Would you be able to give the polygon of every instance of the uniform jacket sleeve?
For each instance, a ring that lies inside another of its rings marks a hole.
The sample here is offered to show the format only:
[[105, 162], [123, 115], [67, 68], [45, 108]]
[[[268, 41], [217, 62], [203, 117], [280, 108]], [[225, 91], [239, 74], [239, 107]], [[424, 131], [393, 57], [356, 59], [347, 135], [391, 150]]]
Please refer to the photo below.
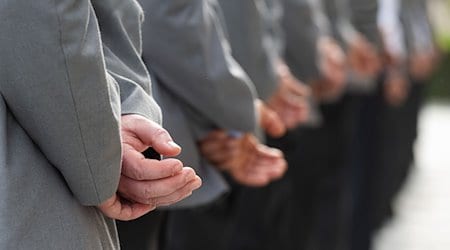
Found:
[[400, 14], [401, 0], [379, 0], [378, 26], [382, 34], [384, 50], [395, 56], [401, 60], [406, 59], [406, 52], [403, 27], [400, 20]]
[[351, 21], [357, 31], [358, 31], [362, 34], [374, 45], [378, 48], [382, 47], [381, 46], [381, 39], [377, 24], [378, 8], [378, 0], [347, 0], [350, 11]]
[[324, 36], [329, 34], [329, 27], [328, 20], [324, 15], [322, 7], [319, 2], [311, 0], [283, 0], [284, 8], [283, 27], [285, 31], [286, 46], [285, 57], [286, 61], [290, 67], [292, 72], [300, 79], [307, 81], [317, 78], [320, 73], [318, 66], [317, 43], [320, 37]]
[[349, 0], [319, 0], [323, 6], [324, 12], [328, 19], [330, 24], [330, 28], [332, 36], [340, 42], [342, 46], [346, 47], [352, 40], [356, 34], [356, 30], [351, 20], [351, 10], [349, 4]]
[[232, 50], [233, 56], [247, 73], [257, 89], [258, 95], [261, 99], [266, 100], [271, 96], [277, 87], [278, 82], [275, 64], [277, 59], [276, 45], [267, 25], [267, 15], [271, 15], [266, 3], [264, 0], [218, 0], [223, 11], [226, 28]]
[[50, 163], [58, 169], [76, 198], [84, 205], [97, 205], [114, 194], [117, 188], [120, 171], [120, 161], [121, 153], [119, 129], [120, 100], [116, 83], [106, 70], [97, 18], [90, 0], [45, 0], [39, 1], [8, 0], [0, 2], [0, 74], [3, 78], [0, 82], [0, 90], [9, 108], [17, 120], [47, 158]]
[[404, 30], [404, 34], [408, 53], [416, 53], [433, 51], [435, 47], [434, 35], [433, 30], [430, 23], [426, 1], [422, 0], [401, 0], [401, 21], [403, 25]]
[[244, 131], [253, 131], [256, 124], [255, 113], [253, 101], [256, 96], [255, 88], [246, 74], [236, 62], [231, 55], [230, 47], [225, 37], [223, 26], [219, 19], [218, 7], [214, 1], [192, 0], [167, 0], [163, 1], [151, 0], [141, 1], [146, 17], [143, 28], [144, 43], [143, 52], [145, 61], [158, 78], [163, 86], [172, 93], [172, 95], [200, 114], [214, 126], [226, 129]]
[[272, 42], [276, 48], [272, 49], [275, 53], [275, 60], [283, 56], [285, 48], [285, 36], [284, 31], [282, 25], [282, 19], [284, 15], [283, 0], [265, 0], [266, 5], [268, 10], [268, 14], [266, 16], [266, 22], [268, 33], [272, 38]]
[[143, 12], [140, 6], [136, 1], [126, 0], [94, 0], [93, 5], [99, 21], [107, 69], [109, 73], [118, 83], [120, 88], [121, 104], [121, 114], [138, 114], [156, 122], [161, 123], [161, 112], [158, 106], [155, 102], [152, 96], [150, 78], [147, 70], [142, 60], [142, 46], [141, 31], [143, 19]]

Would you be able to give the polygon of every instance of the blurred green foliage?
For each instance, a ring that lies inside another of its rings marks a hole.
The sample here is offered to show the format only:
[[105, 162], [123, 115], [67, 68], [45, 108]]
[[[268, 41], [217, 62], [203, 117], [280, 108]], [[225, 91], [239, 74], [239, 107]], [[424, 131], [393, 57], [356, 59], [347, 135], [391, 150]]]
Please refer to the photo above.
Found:
[[[448, 20], [449, 16], [443, 16], [441, 21], [443, 22], [437, 22], [437, 24], [440, 23], [441, 27], [437, 26], [433, 27], [435, 28], [436, 42], [439, 48], [443, 55], [441, 64], [433, 76], [430, 80], [430, 83], [427, 89], [428, 98], [450, 101], [450, 30], [448, 25]], [[445, 0], [446, 4], [440, 7], [445, 7], [448, 11], [450, 8], [450, 0]], [[443, 21], [445, 18], [447, 21]]]
[[450, 101], [450, 54], [446, 53], [443, 58], [442, 62], [440, 66], [436, 71], [432, 78], [430, 79], [430, 83], [431, 83], [428, 87], [427, 93], [429, 98], [442, 100], [442, 99]]

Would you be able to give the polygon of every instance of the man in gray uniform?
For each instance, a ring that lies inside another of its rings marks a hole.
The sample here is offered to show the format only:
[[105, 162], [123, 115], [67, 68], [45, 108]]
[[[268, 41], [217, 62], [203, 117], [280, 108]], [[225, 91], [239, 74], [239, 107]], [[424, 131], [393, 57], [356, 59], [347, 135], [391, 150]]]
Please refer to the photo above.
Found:
[[[213, 246], [225, 246], [227, 239], [225, 234], [227, 225], [230, 221], [230, 212], [221, 207], [222, 203], [232, 197], [228, 195], [229, 186], [218, 164], [213, 164], [199, 150], [198, 143], [208, 137], [212, 131], [218, 130], [225, 131], [223, 140], [229, 141], [230, 137], [253, 133], [257, 130], [259, 119], [264, 120], [264, 112], [255, 105], [257, 96], [252, 82], [233, 58], [223, 28], [220, 9], [215, 0], [199, 0], [182, 2], [175, 0], [142, 0], [142, 5], [146, 13], [146, 21], [143, 27], [143, 56], [149, 68], [157, 78], [154, 88], [156, 98], [161, 105], [164, 117], [164, 126], [168, 129], [179, 144], [185, 149], [180, 156], [183, 162], [195, 166], [197, 173], [203, 178], [203, 187], [187, 200], [172, 207], [163, 226], [160, 243], [155, 245], [155, 240], [149, 239], [150, 231], [148, 227], [155, 223], [155, 218], [149, 218], [131, 223], [121, 224], [119, 228], [123, 245], [127, 249], [138, 248], [191, 249], [217, 249]], [[275, 161], [272, 169], [286, 169], [282, 154], [277, 150], [259, 150], [263, 145], [258, 145], [258, 157], [268, 157]], [[229, 176], [236, 179], [236, 173], [225, 169]], [[241, 181], [249, 181], [246, 175]]]
[[[402, 25], [401, 21], [405, 13], [410, 13], [412, 2], [390, 1], [380, 1], [379, 23], [383, 35], [385, 55], [384, 72], [381, 76], [381, 80], [377, 91], [366, 104], [361, 116], [365, 123], [360, 131], [365, 131], [363, 145], [371, 145], [366, 147], [364, 163], [359, 165], [360, 173], [358, 177], [359, 184], [354, 189], [356, 195], [354, 197], [355, 201], [353, 224], [352, 249], [369, 249], [373, 232], [381, 226], [385, 219], [392, 215], [390, 204], [394, 195], [400, 186], [412, 161], [412, 145], [416, 132], [417, 114], [420, 101], [420, 92], [416, 86], [410, 83], [408, 68], [407, 43], [418, 40], [406, 35], [409, 24]], [[426, 17], [423, 25], [412, 25], [416, 27], [422, 26], [419, 40], [427, 40], [431, 38], [430, 54], [434, 55], [434, 48]], [[423, 15], [419, 11], [412, 15], [415, 24]], [[433, 66], [432, 59], [423, 65], [431, 65], [430, 69], [421, 68], [428, 72]]]
[[403, 24], [406, 48], [408, 52], [407, 65], [408, 72], [411, 83], [409, 97], [406, 101], [407, 110], [407, 117], [404, 125], [408, 124], [408, 129], [405, 147], [407, 151], [405, 157], [404, 168], [397, 181], [397, 187], [393, 186], [393, 192], [398, 191], [414, 159], [413, 152], [413, 145], [417, 135], [418, 116], [419, 110], [423, 103], [423, 97], [426, 83], [430, 78], [439, 63], [439, 52], [435, 40], [434, 31], [430, 21], [427, 1], [423, 0], [403, 0], [402, 5], [401, 20]]
[[[437, 62], [436, 49], [433, 38], [433, 33], [430, 25], [425, 1], [404, 1], [382, 1], [381, 3], [389, 8], [394, 9], [390, 15], [380, 15], [380, 24], [389, 19], [395, 19], [395, 23], [393, 22], [381, 25], [385, 38], [385, 48], [388, 60], [384, 83], [380, 88], [378, 123], [379, 128], [378, 157], [375, 163], [376, 170], [369, 174], [368, 181], [370, 185], [369, 193], [367, 194], [369, 207], [366, 221], [370, 226], [367, 239], [382, 225], [384, 221], [392, 215], [391, 203], [402, 185], [414, 160], [413, 151], [413, 146], [417, 133], [417, 122], [419, 109], [421, 105], [425, 82], [432, 72]], [[391, 40], [397, 36], [396, 42]], [[391, 29], [397, 26], [396, 30]], [[395, 78], [399, 78], [396, 83]]]
[[[167, 205], [186, 196], [201, 183], [191, 169], [184, 169], [178, 160], [165, 160], [160, 163], [142, 160], [140, 152], [151, 146], [161, 154], [176, 155], [180, 149], [157, 123], [160, 119], [159, 109], [151, 97], [148, 75], [139, 57], [139, 24], [142, 16], [139, 7], [132, 1], [33, 1], [3, 1], [0, 5], [1, 24], [0, 51], [0, 134], [2, 139], [0, 143], [1, 200], [0, 205], [0, 249], [115, 249], [119, 247], [114, 220], [105, 217], [127, 220], [135, 218], [161, 205]], [[123, 166], [121, 167], [121, 132], [123, 139]], [[121, 115], [125, 114], [122, 127], [119, 120]], [[151, 194], [143, 191], [151, 189]]]
[[[304, 85], [292, 76], [281, 55], [284, 45], [283, 39], [280, 30], [280, 19], [282, 15], [282, 7], [278, 1], [256, 0], [252, 1], [224, 0], [219, 2], [223, 9], [231, 44], [233, 55], [246, 71], [254, 82], [257, 90], [263, 100], [279, 114], [286, 127], [292, 129], [296, 127], [307, 118], [307, 108], [305, 104], [307, 96]], [[261, 189], [253, 189], [236, 186], [235, 191], [237, 199], [233, 205], [236, 210], [236, 224], [234, 225], [232, 241], [229, 249], [272, 249], [276, 247], [284, 249], [287, 242], [285, 238], [289, 233], [290, 214], [289, 213], [290, 185], [288, 177]], [[268, 139], [269, 145], [275, 146], [272, 142]]]
[[[293, 237], [295, 244], [293, 249], [341, 249], [346, 247], [344, 224], [346, 199], [344, 186], [346, 169], [350, 164], [350, 155], [352, 148], [353, 121], [355, 112], [355, 104], [353, 98], [346, 94], [342, 99], [343, 87], [340, 92], [330, 91], [331, 95], [316, 95], [322, 103], [321, 108], [323, 124], [316, 128], [300, 128], [296, 135], [297, 144], [291, 142], [290, 152], [287, 156], [289, 162], [297, 165], [294, 169], [294, 200], [296, 200], [292, 231], [299, 232]], [[367, 30], [376, 25], [375, 20], [369, 19], [377, 12], [372, 9], [373, 5], [365, 1], [352, 3], [351, 9], [347, 1], [309, 1], [312, 10], [310, 16], [297, 14], [303, 12], [302, 4], [307, 5], [307, 1], [286, 0], [284, 26], [286, 30], [286, 54], [287, 62], [298, 77], [312, 83], [313, 94], [319, 82], [337, 81], [341, 77], [328, 77], [317, 69], [320, 64], [316, 59], [320, 57], [313, 54], [305, 57], [305, 51], [315, 51], [311, 49], [304, 50], [299, 44], [299, 40], [307, 44], [317, 44], [321, 37], [328, 34], [335, 38], [347, 52], [349, 68], [344, 70], [349, 72], [347, 81], [354, 79], [370, 77], [376, 73], [376, 54], [367, 41], [359, 32]], [[351, 17], [364, 17], [367, 25], [361, 25], [367, 29], [356, 30]], [[310, 25], [303, 34], [297, 27], [297, 23], [304, 23], [308, 21]], [[332, 90], [333, 83], [317, 89], [325, 89]], [[316, 64], [308, 65], [308, 60], [313, 61], [315, 58]], [[368, 9], [366, 15], [360, 15], [360, 12]]]
[[324, 0], [331, 24], [338, 24], [334, 30], [338, 30], [337, 35], [346, 49], [349, 65], [348, 93], [343, 97], [343, 102], [347, 102], [346, 106], [347, 112], [343, 118], [344, 124], [341, 137], [346, 139], [346, 148], [342, 153], [345, 160], [340, 165], [341, 180], [339, 186], [346, 188], [341, 188], [342, 204], [341, 223], [338, 228], [343, 233], [338, 237], [342, 239], [340, 247], [348, 250], [353, 239], [358, 239], [352, 233], [357, 232], [356, 227], [349, 227], [349, 225], [361, 226], [365, 223], [355, 219], [353, 212], [356, 206], [360, 206], [359, 210], [363, 211], [366, 203], [357, 202], [354, 207], [352, 200], [358, 200], [363, 194], [361, 186], [361, 176], [368, 173], [366, 163], [370, 163], [376, 149], [372, 143], [368, 142], [368, 138], [374, 138], [373, 134], [374, 126], [370, 121], [375, 118], [375, 112], [372, 104], [377, 95], [377, 82], [381, 67], [380, 60], [380, 38], [377, 26], [378, 3], [374, 0], [359, 1], [349, 0], [338, 0], [330, 1]]
[[[334, 249], [338, 248], [341, 193], [339, 182], [341, 165], [344, 164], [345, 145], [344, 141], [345, 117], [347, 112], [346, 103], [339, 100], [345, 88], [346, 74], [343, 51], [332, 37], [331, 28], [322, 8], [322, 3], [318, 1], [284, 0], [285, 14], [283, 21], [286, 37], [286, 49], [285, 54], [286, 60], [296, 76], [310, 84], [317, 102], [321, 103], [320, 110], [322, 117], [322, 123], [315, 127], [301, 127], [286, 137], [282, 143], [282, 147], [286, 154], [292, 170], [291, 174], [293, 181], [293, 211], [291, 229], [291, 249]], [[298, 27], [301, 22], [304, 26]]]
[[[288, 128], [296, 127], [300, 123], [304, 121], [307, 116], [305, 101], [308, 91], [300, 82], [291, 75], [289, 71], [284, 70], [286, 66], [280, 56], [280, 51], [283, 47], [282, 40], [279, 36], [280, 32], [277, 28], [276, 12], [272, 12], [269, 6], [276, 6], [274, 1], [271, 5], [266, 4], [272, 2], [262, 0], [244, 1], [232, 0], [228, 1], [222, 0], [218, 0], [223, 11], [226, 28], [231, 46], [233, 56], [246, 72], [255, 85], [259, 98], [265, 102], [277, 112]], [[294, 118], [292, 123], [288, 117]]]

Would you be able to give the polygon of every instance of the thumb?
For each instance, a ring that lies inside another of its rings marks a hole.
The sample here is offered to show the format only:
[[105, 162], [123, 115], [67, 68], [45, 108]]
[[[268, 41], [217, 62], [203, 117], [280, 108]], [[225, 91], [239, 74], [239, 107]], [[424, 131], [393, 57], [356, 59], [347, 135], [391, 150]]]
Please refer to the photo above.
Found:
[[261, 126], [267, 133], [268, 134], [273, 137], [278, 138], [282, 136], [286, 133], [286, 128], [278, 114], [263, 104], [260, 110], [260, 124]]
[[170, 157], [178, 155], [181, 151], [181, 147], [174, 142], [167, 130], [161, 127], [159, 124], [139, 115], [128, 115], [122, 117], [122, 122], [132, 123], [128, 128], [142, 143], [149, 147], [152, 147], [155, 151], [164, 156], [168, 156]]

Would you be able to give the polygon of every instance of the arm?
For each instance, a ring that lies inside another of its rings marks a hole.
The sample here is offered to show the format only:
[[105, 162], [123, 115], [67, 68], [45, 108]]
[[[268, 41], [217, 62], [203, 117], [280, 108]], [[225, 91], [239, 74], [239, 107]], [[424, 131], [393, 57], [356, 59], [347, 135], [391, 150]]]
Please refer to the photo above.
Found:
[[276, 58], [283, 57], [285, 46], [285, 39], [284, 41], [285, 36], [282, 25], [282, 19], [284, 15], [283, 0], [265, 0], [265, 4], [267, 7], [267, 15], [265, 15], [267, 34], [271, 37], [273, 45], [273, 49], [272, 50], [276, 52], [274, 56]]
[[405, 59], [406, 55], [405, 41], [403, 35], [403, 30], [402, 25], [400, 21], [400, 8], [401, 0], [379, 0], [378, 26], [381, 32], [383, 41], [384, 49], [387, 53], [393, 57], [398, 58], [398, 60], [402, 61]]
[[357, 32], [351, 20], [351, 12], [348, 0], [318, 0], [322, 3], [325, 15], [326, 15], [329, 21], [330, 26], [330, 30], [333, 37], [339, 41], [343, 47], [347, 47], [354, 40], [357, 35]]
[[438, 60], [434, 38], [434, 34], [431, 26], [425, 1], [419, 0], [402, 0], [402, 7], [401, 16], [405, 34], [405, 39], [408, 52], [409, 69], [414, 79], [423, 81], [429, 77], [433, 71]]
[[[317, 90], [320, 88], [322, 93], [329, 92], [328, 96], [339, 96], [344, 87], [345, 73], [345, 57], [341, 49], [334, 40], [329, 37], [329, 25], [327, 17], [324, 15], [321, 2], [308, 0], [285, 0], [285, 7], [286, 11], [284, 19], [284, 26], [286, 30], [287, 44], [286, 59], [291, 69], [297, 77], [304, 79], [310, 83], [314, 94], [318, 99], [322, 100], [322, 94], [319, 95]], [[332, 99], [328, 97], [325, 99]]]
[[381, 39], [379, 31], [377, 26], [378, 4], [378, 0], [347, 0], [350, 11], [351, 21], [357, 31], [359, 32], [367, 38], [367, 40], [377, 48], [380, 48], [381, 44]]
[[270, 15], [266, 3], [262, 1], [248, 0], [244, 1], [238, 0], [219, 0], [220, 6], [223, 11], [228, 37], [231, 45], [233, 56], [242, 67], [255, 85], [259, 98], [265, 101], [273, 94], [278, 85], [276, 67], [276, 60], [278, 60], [278, 54], [274, 47], [272, 35], [268, 32], [267, 19], [264, 19], [264, 15]]
[[106, 65], [108, 72], [117, 81], [120, 88], [121, 104], [121, 114], [138, 114], [150, 120], [161, 123], [161, 113], [158, 106], [153, 99], [152, 94], [149, 75], [145, 66], [141, 59], [142, 53], [141, 29], [143, 18], [143, 13], [139, 5], [132, 1], [108, 0], [94, 0], [93, 4], [99, 23], [103, 46]]
[[168, 157], [172, 157], [180, 154], [181, 148], [174, 143], [169, 133], [160, 126], [161, 118], [160, 110], [152, 98], [149, 75], [141, 59], [141, 35], [142, 11], [140, 7], [135, 1], [113, 0], [100, 0], [92, 2], [99, 20], [106, 63], [108, 71], [117, 81], [120, 87], [122, 109], [121, 130], [123, 159], [121, 176], [117, 194], [108, 200], [99, 207], [105, 215], [118, 219], [125, 220], [134, 219], [157, 207], [172, 204], [191, 194], [193, 190], [198, 188], [202, 182], [191, 168], [183, 166], [181, 162], [175, 159], [164, 159], [160, 161], [153, 159], [146, 159], [143, 153], [150, 147], [159, 154]]
[[191, 1], [170, 0], [164, 1], [149, 0], [141, 2], [147, 15], [144, 27], [144, 58], [151, 69], [159, 78], [161, 83], [175, 96], [206, 118], [213, 125], [229, 130], [252, 131], [256, 124], [256, 118], [253, 102], [256, 94], [250, 81], [244, 72], [231, 56], [229, 45], [226, 40], [214, 6], [208, 1], [201, 1], [197, 0]]
[[37, 1], [12, 0], [1, 3], [0, 12], [1, 19], [0, 26], [1, 32], [9, 36], [0, 36], [0, 52], [1, 56], [0, 65], [1, 75], [8, 79], [1, 83], [0, 90], [13, 114], [47, 158], [61, 173], [76, 198], [84, 205], [96, 205], [110, 197], [116, 192], [120, 174], [120, 161], [121, 153], [119, 129], [120, 101], [114, 79], [108, 75], [104, 64], [97, 20], [89, 0]]
[[296, 77], [309, 81], [318, 78], [320, 74], [319, 64], [317, 52], [317, 47], [320, 37], [328, 33], [328, 24], [326, 18], [321, 11], [319, 3], [316, 1], [304, 0], [283, 0], [285, 12], [283, 19], [283, 27], [285, 31], [286, 43], [286, 47], [285, 58], [287, 63]]

